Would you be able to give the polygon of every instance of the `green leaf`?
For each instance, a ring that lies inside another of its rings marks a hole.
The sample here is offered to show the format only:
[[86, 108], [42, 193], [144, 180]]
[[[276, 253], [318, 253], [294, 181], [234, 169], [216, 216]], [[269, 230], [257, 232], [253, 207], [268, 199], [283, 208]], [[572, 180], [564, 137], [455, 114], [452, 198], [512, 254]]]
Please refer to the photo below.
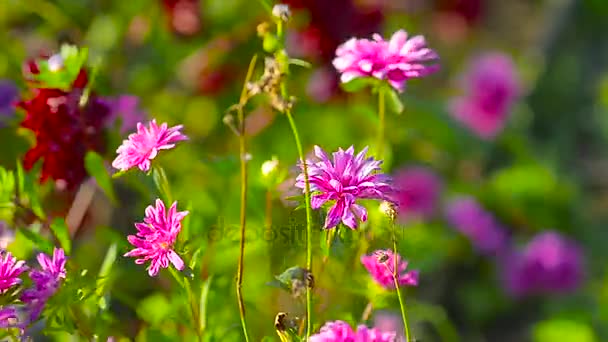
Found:
[[155, 325], [161, 323], [172, 311], [170, 303], [164, 295], [160, 293], [156, 293], [144, 299], [139, 303], [139, 307], [137, 311], [138, 316], [150, 324]]
[[398, 93], [394, 90], [392, 89], [388, 89], [390, 90], [384, 90], [385, 94], [387, 95], [386, 100], [387, 98], [387, 106], [389, 110], [397, 114], [402, 114], [404, 110], [404, 106], [400, 98]]
[[344, 91], [351, 92], [356, 92], [361, 90], [368, 86], [373, 87], [377, 85], [378, 81], [377, 79], [370, 77], [357, 77], [348, 82], [344, 83], [341, 83], [341, 86]]
[[98, 154], [92, 151], [88, 151], [85, 157], [85, 166], [87, 171], [96, 181], [99, 186], [113, 203], [117, 203], [117, 200], [114, 191], [110, 175], [108, 173], [105, 167], [103, 158]]
[[202, 333], [206, 329], [207, 319], [207, 307], [209, 291], [212, 279], [211, 275], [204, 283], [201, 287], [201, 292], [199, 308], [199, 329]]
[[16, 233], [22, 235], [30, 241], [40, 250], [50, 255], [53, 251], [53, 244], [37, 232], [29, 229], [19, 229]]
[[308, 69], [312, 68], [312, 64], [306, 61], [301, 59], [300, 59], [293, 58], [289, 59], [289, 64], [294, 65], [300, 66]]
[[152, 173], [153, 179], [156, 186], [162, 198], [166, 204], [172, 203], [172, 198], [169, 183], [165, 172], [163, 168], [159, 166], [155, 166]]
[[115, 243], [108, 248], [102, 264], [99, 271], [97, 280], [96, 293], [99, 297], [103, 296], [108, 279], [109, 276], [117, 256], [117, 244]]
[[580, 342], [593, 342], [597, 341], [591, 328], [586, 324], [572, 320], [560, 319], [553, 319], [536, 324], [533, 330], [533, 342], [552, 342], [557, 341]]
[[55, 218], [49, 227], [59, 242], [61, 247], [62, 247], [68, 256], [71, 252], [71, 242], [69, 234], [69, 230], [63, 218]]

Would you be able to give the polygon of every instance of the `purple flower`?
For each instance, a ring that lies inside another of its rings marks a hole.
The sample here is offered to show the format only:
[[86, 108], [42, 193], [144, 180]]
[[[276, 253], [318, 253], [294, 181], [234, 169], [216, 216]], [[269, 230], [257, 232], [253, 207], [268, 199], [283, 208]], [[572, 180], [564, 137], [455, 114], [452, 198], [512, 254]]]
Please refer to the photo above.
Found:
[[20, 275], [27, 270], [27, 266], [26, 266], [24, 261], [18, 261], [10, 252], [2, 251], [0, 254], [0, 294], [6, 291], [10, 288], [16, 285], [21, 283]]
[[139, 97], [131, 95], [121, 95], [116, 98], [106, 99], [111, 107], [111, 115], [107, 122], [112, 125], [119, 117], [121, 121], [120, 133], [124, 134], [132, 130], [137, 128], [137, 124], [145, 119], [145, 113], [139, 109]]
[[458, 231], [468, 237], [475, 248], [481, 252], [487, 254], [498, 254], [503, 251], [507, 244], [507, 240], [506, 231], [496, 221], [493, 215], [487, 211], [472, 197], [464, 196], [455, 199], [448, 203], [445, 213], [446, 218], [450, 225]]
[[369, 255], [365, 255], [361, 256], [361, 261], [372, 277], [378, 284], [388, 289], [394, 289], [395, 287], [393, 275], [395, 262], [396, 260], [397, 268], [397, 280], [400, 286], [418, 286], [418, 271], [414, 270], [414, 271], [405, 272], [409, 263], [401, 259], [399, 254], [395, 255], [392, 250], [388, 249], [385, 250], [379, 250]]
[[333, 322], [329, 322], [324, 325], [317, 334], [310, 336], [310, 342], [394, 342], [396, 337], [394, 332], [382, 332], [377, 329], [370, 329], [363, 325], [359, 325], [355, 332], [346, 322], [340, 321], [335, 321]]
[[488, 139], [494, 138], [502, 129], [513, 105], [520, 93], [520, 87], [514, 64], [508, 56], [498, 53], [487, 53], [473, 59], [463, 79], [464, 96], [458, 97], [452, 100], [449, 105], [451, 115], [481, 138]]
[[341, 45], [336, 50], [336, 57], [333, 61], [333, 65], [341, 75], [341, 81], [345, 83], [360, 77], [372, 77], [382, 80], [387, 80], [391, 86], [400, 92], [404, 90], [406, 81], [411, 78], [423, 77], [438, 70], [438, 66], [432, 63], [438, 59], [438, 55], [432, 50], [426, 47], [426, 42], [423, 36], [415, 36], [409, 39], [407, 33], [402, 29], [393, 34], [390, 40], [386, 41], [378, 34], [373, 34], [373, 40], [352, 38]]
[[32, 287], [24, 291], [20, 299], [25, 303], [30, 316], [30, 321], [37, 320], [48, 299], [54, 295], [59, 288], [62, 279], [65, 279], [66, 275], [65, 265], [66, 263], [66, 257], [63, 249], [55, 248], [53, 252], [52, 258], [43, 253], [38, 254], [37, 259], [40, 267], [39, 271], [35, 269], [30, 271], [29, 275], [33, 283]]
[[12, 328], [16, 326], [18, 321], [18, 313], [15, 307], [11, 306], [0, 307], [0, 328], [5, 329]]
[[409, 167], [397, 171], [393, 177], [393, 184], [395, 195], [395, 200], [398, 210], [398, 216], [401, 222], [405, 222], [412, 218], [429, 218], [434, 213], [442, 188], [441, 180], [436, 175], [426, 168], [420, 167]]
[[[389, 179], [386, 175], [372, 172], [380, 170], [381, 161], [377, 161], [372, 157], [365, 159], [367, 147], [355, 156], [353, 145], [345, 151], [340, 148], [333, 155], [333, 162], [319, 146], [314, 146], [314, 152], [319, 161], [308, 160], [307, 165], [311, 192], [315, 192], [311, 199], [311, 207], [316, 210], [329, 201], [335, 201], [327, 215], [324, 227], [327, 229], [335, 227], [341, 221], [352, 229], [356, 229], [359, 221], [365, 222], [367, 218], [367, 211], [363, 206], [356, 204], [356, 199], [377, 199], [381, 200], [388, 199], [391, 188], [388, 183]], [[302, 188], [305, 192], [305, 182], [303, 172], [296, 179], [295, 187]]]
[[174, 202], [167, 212], [163, 202], [158, 198], [155, 203], [156, 207], [151, 205], [146, 208], [144, 222], [134, 224], [138, 231], [136, 235], [128, 235], [128, 241], [136, 248], [125, 254], [126, 257], [138, 257], [135, 262], [137, 264], [142, 264], [150, 260], [151, 264], [148, 268], [148, 272], [150, 276], [157, 276], [160, 267], [167, 268], [170, 261], [176, 269], [181, 270], [184, 268], [184, 262], [180, 257], [173, 249], [177, 236], [181, 229], [181, 222], [188, 213], [187, 211], [177, 212], [177, 202]]
[[18, 89], [12, 81], [4, 79], [0, 79], [0, 117], [11, 117], [14, 113], [14, 107], [16, 102], [19, 98], [19, 93]]
[[137, 123], [137, 132], [129, 135], [128, 139], [123, 141], [122, 145], [117, 150], [118, 155], [111, 165], [115, 168], [124, 171], [136, 166], [143, 171], [148, 171], [151, 165], [150, 161], [155, 158], [160, 150], [173, 148], [178, 141], [186, 140], [188, 138], [180, 132], [182, 125], [176, 126], [169, 128], [165, 122], [160, 126], [157, 125], [155, 120], [152, 120], [146, 128], [142, 123]]
[[553, 293], [574, 291], [580, 284], [583, 277], [583, 254], [581, 248], [574, 242], [553, 231], [545, 231], [535, 236], [522, 250], [512, 252], [505, 262], [504, 268], [505, 284], [509, 292], [515, 296], [519, 296], [547, 292]]

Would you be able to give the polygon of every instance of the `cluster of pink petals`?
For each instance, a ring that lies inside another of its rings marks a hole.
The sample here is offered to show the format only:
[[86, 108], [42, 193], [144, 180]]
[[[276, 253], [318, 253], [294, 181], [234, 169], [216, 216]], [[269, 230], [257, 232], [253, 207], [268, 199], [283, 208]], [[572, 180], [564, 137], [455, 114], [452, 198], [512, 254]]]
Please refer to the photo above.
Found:
[[66, 261], [66, 257], [63, 249], [55, 248], [51, 257], [41, 252], [37, 257], [40, 269], [34, 269], [30, 271], [29, 275], [33, 283], [32, 287], [24, 291], [20, 299], [25, 303], [30, 316], [30, 321], [37, 320], [48, 299], [55, 294], [61, 284], [61, 280], [66, 278], [66, 272], [65, 267]]
[[404, 223], [412, 219], [427, 219], [431, 217], [435, 211], [442, 188], [441, 180], [434, 173], [428, 169], [423, 167], [409, 167], [398, 170], [393, 176], [394, 200], [397, 205], [398, 211], [398, 217], [401, 222]]
[[584, 274], [584, 258], [582, 250], [578, 244], [554, 231], [544, 231], [536, 236], [521, 250], [513, 251], [504, 261], [503, 270], [507, 289], [513, 296], [521, 296], [544, 293], [562, 293], [574, 291], [581, 285]]
[[405, 272], [408, 265], [407, 261], [404, 261], [399, 254], [395, 255], [392, 250], [388, 249], [386, 250], [379, 250], [369, 255], [365, 255], [361, 256], [361, 261], [372, 277], [378, 284], [388, 289], [394, 289], [395, 287], [393, 275], [396, 261], [397, 267], [397, 280], [400, 286], [418, 286], [418, 271], [414, 270], [414, 271]]
[[128, 241], [136, 248], [125, 254], [126, 257], [137, 257], [136, 264], [142, 264], [150, 260], [151, 264], [148, 268], [148, 272], [150, 276], [156, 276], [161, 268], [167, 268], [170, 261], [176, 269], [181, 270], [184, 268], [184, 263], [180, 256], [172, 249], [181, 230], [181, 222], [188, 213], [187, 211], [177, 212], [177, 202], [173, 203], [168, 211], [161, 200], [157, 199], [154, 206], [151, 205], [146, 208], [144, 222], [135, 224], [137, 231], [137, 235], [128, 235]]
[[327, 322], [317, 334], [310, 336], [309, 342], [394, 342], [396, 339], [396, 334], [393, 332], [383, 332], [377, 329], [371, 328], [372, 329], [360, 324], [355, 332], [346, 322], [341, 321]]
[[463, 86], [465, 94], [452, 100], [449, 105], [451, 115], [478, 136], [484, 139], [494, 138], [503, 128], [513, 105], [520, 93], [520, 87], [514, 64], [508, 56], [500, 53], [488, 53], [473, 59], [463, 79]]
[[[314, 152], [319, 161], [307, 160], [310, 189], [314, 193], [311, 199], [311, 207], [316, 210], [329, 201], [334, 201], [333, 205], [328, 211], [324, 226], [326, 229], [333, 228], [341, 222], [352, 229], [356, 229], [359, 221], [365, 222], [367, 218], [367, 209], [355, 202], [359, 199], [372, 199], [387, 200], [392, 189], [388, 183], [389, 177], [384, 174], [376, 173], [380, 168], [382, 161], [378, 161], [371, 157], [366, 159], [367, 147], [355, 156], [353, 145], [345, 151], [341, 148], [333, 154], [333, 160], [330, 160], [325, 151], [318, 146], [314, 146]], [[302, 172], [296, 179], [296, 187], [300, 188], [305, 190], [305, 180]]]
[[182, 141], [188, 138], [180, 132], [182, 125], [175, 126], [170, 128], [165, 122], [159, 126], [154, 119], [146, 127], [141, 123], [137, 123], [137, 132], [129, 135], [127, 140], [124, 140], [117, 150], [118, 155], [111, 165], [115, 168], [124, 171], [137, 166], [142, 172], [150, 170], [151, 160], [155, 158], [160, 150], [169, 149], [173, 148], [178, 141]]
[[26, 266], [24, 261], [19, 261], [9, 252], [5, 252], [0, 253], [0, 294], [6, 291], [12, 287], [21, 283], [20, 275], [27, 270], [27, 266]]
[[438, 55], [426, 46], [426, 42], [423, 36], [418, 35], [408, 39], [408, 34], [402, 29], [393, 34], [389, 41], [385, 41], [380, 35], [374, 34], [372, 40], [351, 38], [336, 49], [336, 57], [333, 61], [333, 65], [341, 75], [341, 81], [345, 83], [360, 77], [371, 77], [382, 80], [386, 80], [391, 86], [400, 92], [404, 90], [406, 81], [412, 78], [423, 77], [438, 70], [438, 65], [432, 63], [438, 59]]

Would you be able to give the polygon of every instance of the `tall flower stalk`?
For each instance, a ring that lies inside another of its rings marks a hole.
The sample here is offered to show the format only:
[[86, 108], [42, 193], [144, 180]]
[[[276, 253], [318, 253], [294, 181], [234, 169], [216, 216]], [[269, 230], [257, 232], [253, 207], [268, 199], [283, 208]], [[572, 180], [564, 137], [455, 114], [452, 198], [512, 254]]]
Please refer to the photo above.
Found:
[[377, 147], [377, 155], [379, 159], [383, 159], [384, 136], [385, 128], [385, 93], [383, 87], [378, 88], [378, 111], [379, 119]]
[[401, 314], [404, 327], [406, 342], [410, 342], [409, 326], [407, 321], [406, 310], [405, 302], [402, 295], [398, 279], [399, 275], [397, 252], [396, 227], [394, 222], [395, 218], [395, 215], [391, 215], [390, 219], [390, 223], [392, 235], [393, 249], [393, 255], [395, 256], [393, 259], [393, 267], [392, 274], [396, 292], [399, 301]]
[[247, 189], [247, 181], [248, 177], [247, 166], [247, 156], [246, 158], [247, 149], [245, 133], [245, 124], [243, 108], [248, 100], [248, 93], [247, 86], [252, 76], [256, 61], [258, 56], [254, 55], [251, 60], [249, 66], [241, 94], [238, 105], [236, 106], [238, 125], [240, 172], [241, 187], [240, 196], [240, 232], [239, 255], [236, 284], [236, 291], [239, 308], [239, 314], [245, 340], [249, 342], [249, 336], [245, 314], [245, 309], [242, 291], [242, 287], [244, 271], [245, 236], [246, 230]]

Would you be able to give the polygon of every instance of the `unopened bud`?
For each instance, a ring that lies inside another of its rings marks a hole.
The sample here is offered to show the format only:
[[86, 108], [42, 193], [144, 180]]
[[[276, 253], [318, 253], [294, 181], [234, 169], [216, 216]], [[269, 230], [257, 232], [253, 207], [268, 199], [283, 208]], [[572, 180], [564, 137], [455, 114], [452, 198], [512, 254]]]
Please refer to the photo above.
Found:
[[271, 160], [267, 160], [262, 164], [261, 169], [262, 174], [264, 177], [268, 177], [272, 174], [276, 172], [278, 168], [279, 162], [276, 156], [273, 156]]
[[277, 4], [273, 6], [272, 12], [273, 16], [279, 19], [284, 22], [286, 22], [290, 19], [291, 15], [291, 12], [288, 5], [284, 4]]

